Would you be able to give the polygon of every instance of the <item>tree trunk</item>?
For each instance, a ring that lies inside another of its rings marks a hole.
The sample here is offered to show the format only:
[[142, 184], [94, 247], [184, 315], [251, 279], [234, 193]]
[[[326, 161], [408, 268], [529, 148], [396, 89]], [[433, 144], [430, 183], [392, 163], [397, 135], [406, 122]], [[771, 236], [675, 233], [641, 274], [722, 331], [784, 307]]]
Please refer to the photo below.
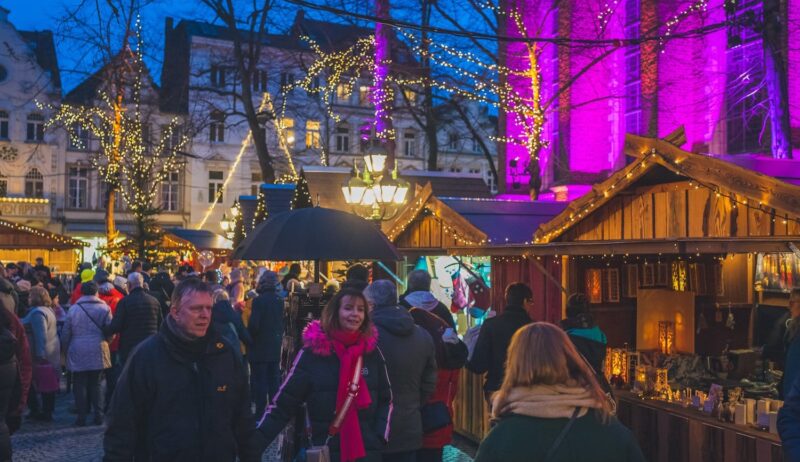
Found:
[[542, 183], [539, 157], [541, 153], [542, 143], [541, 138], [545, 120], [541, 102], [541, 75], [539, 71], [538, 61], [540, 49], [534, 44], [529, 46], [530, 71], [532, 108], [531, 121], [533, 125], [531, 132], [527, 134], [528, 139], [527, 141], [530, 155], [528, 167], [528, 171], [530, 175], [529, 182], [529, 192], [531, 200], [536, 200], [539, 195]]
[[105, 216], [106, 234], [107, 242], [106, 246], [109, 247], [113, 246], [118, 235], [115, 225], [115, 215], [114, 211], [115, 207], [116, 197], [115, 193], [116, 189], [112, 187], [110, 183], [105, 183], [108, 185], [106, 194], [107, 208], [106, 206]]
[[[376, 126], [376, 132], [387, 152], [386, 169], [391, 170], [395, 167], [396, 149], [395, 136], [392, 121], [392, 100], [389, 96], [391, 90], [388, 86], [388, 79], [390, 68], [392, 31], [390, 26], [380, 23], [376, 23], [375, 38], [375, 78], [373, 90], [373, 96], [375, 108]], [[389, 0], [375, 0], [375, 15], [381, 19], [390, 19], [390, 9]]]
[[782, 51], [783, 45], [781, 38], [782, 25], [779, 0], [763, 0], [763, 7], [764, 23], [762, 41], [763, 45], [765, 69], [765, 80], [767, 91], [769, 120], [771, 129], [771, 153], [773, 158], [784, 159], [792, 159], [790, 119], [789, 121], [787, 69]]

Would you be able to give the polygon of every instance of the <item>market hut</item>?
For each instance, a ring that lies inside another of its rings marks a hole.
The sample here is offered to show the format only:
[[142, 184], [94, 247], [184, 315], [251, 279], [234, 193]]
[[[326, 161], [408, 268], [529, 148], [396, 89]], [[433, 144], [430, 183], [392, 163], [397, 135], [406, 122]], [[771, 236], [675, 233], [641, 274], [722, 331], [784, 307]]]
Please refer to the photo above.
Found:
[[84, 242], [65, 236], [14, 222], [0, 219], [0, 261], [9, 262], [23, 261], [32, 262], [38, 257], [44, 258], [44, 264], [52, 268], [57, 272], [65, 272], [74, 271], [79, 255], [79, 250], [86, 246]]
[[[586, 292], [597, 322], [607, 335], [610, 348], [605, 372], [626, 389], [632, 385], [651, 399], [641, 400], [637, 394], [619, 390], [619, 418], [635, 432], [649, 460], [779, 460], [781, 450], [777, 434], [753, 429], [753, 425], [769, 426], [779, 402], [759, 401], [758, 409], [748, 413], [748, 402], [730, 404], [741, 412], [734, 418], [722, 398], [724, 391], [730, 399], [740, 392], [752, 399], [773, 397], [774, 376], [768, 371], [779, 366], [766, 350], [764, 359], [752, 348], [764, 345], [782, 311], [784, 315], [788, 291], [798, 285], [798, 259], [793, 242], [800, 240], [800, 188], [721, 160], [680, 150], [680, 132], [668, 140], [626, 136], [625, 151], [634, 161], [570, 204], [563, 212], [539, 228], [529, 251], [539, 257], [561, 259], [561, 281], [568, 292]], [[690, 409], [693, 398], [696, 406], [705, 404], [705, 412]]]

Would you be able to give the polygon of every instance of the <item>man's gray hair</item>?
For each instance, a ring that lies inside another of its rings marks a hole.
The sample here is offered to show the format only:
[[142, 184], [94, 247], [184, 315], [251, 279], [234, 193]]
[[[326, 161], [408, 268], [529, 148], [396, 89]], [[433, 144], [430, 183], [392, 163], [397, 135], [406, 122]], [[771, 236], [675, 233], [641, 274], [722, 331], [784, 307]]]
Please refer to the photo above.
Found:
[[363, 292], [368, 301], [376, 306], [397, 306], [397, 292], [396, 285], [391, 281], [384, 279], [377, 280], [367, 286]]
[[430, 291], [431, 283], [432, 279], [430, 275], [427, 271], [423, 270], [414, 270], [409, 273], [407, 277], [407, 284], [408, 292], [423, 291]]
[[138, 287], [143, 287], [144, 283], [144, 279], [141, 273], [135, 272], [131, 272], [127, 278], [128, 283], [131, 290]]

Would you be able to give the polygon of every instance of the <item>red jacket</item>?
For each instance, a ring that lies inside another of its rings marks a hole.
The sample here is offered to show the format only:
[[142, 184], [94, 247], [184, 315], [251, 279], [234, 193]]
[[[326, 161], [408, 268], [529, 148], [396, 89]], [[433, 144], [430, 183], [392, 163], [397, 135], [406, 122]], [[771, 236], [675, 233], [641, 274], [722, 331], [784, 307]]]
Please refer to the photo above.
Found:
[[[460, 369], [438, 369], [437, 376], [437, 383], [433, 395], [429, 398], [428, 403], [444, 401], [450, 411], [451, 419], [453, 418], [453, 404], [458, 388], [458, 384], [460, 373]], [[423, 448], [441, 448], [452, 442], [453, 430], [452, 423], [447, 426], [423, 435]]]
[[[118, 302], [125, 296], [117, 290], [113, 289], [109, 294], [99, 294], [98, 292], [98, 297], [107, 304], [110, 308], [111, 313], [113, 318], [115, 313]], [[109, 349], [112, 353], [117, 351], [119, 347], [119, 335], [115, 335], [109, 345]]]
[[[444, 364], [444, 343], [441, 336], [449, 326], [446, 321], [432, 313], [421, 308], [412, 307], [409, 311], [417, 325], [426, 330], [431, 336], [434, 341], [437, 363]], [[458, 387], [460, 369], [445, 369], [440, 367], [437, 371], [437, 379], [436, 388], [427, 403], [442, 401], [448, 406], [452, 421], [453, 414], [453, 403]], [[447, 426], [423, 435], [423, 448], [441, 448], [451, 443], [453, 431], [452, 423]]]

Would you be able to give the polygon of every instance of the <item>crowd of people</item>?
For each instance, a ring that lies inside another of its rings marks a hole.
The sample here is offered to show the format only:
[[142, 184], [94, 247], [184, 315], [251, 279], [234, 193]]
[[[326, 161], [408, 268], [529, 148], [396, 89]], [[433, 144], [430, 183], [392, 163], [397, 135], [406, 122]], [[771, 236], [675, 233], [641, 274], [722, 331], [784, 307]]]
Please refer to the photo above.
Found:
[[350, 268], [341, 287], [329, 284], [330, 300], [302, 333], [301, 347], [286, 370], [281, 370], [287, 288], [302, 291], [301, 268], [293, 263], [283, 278], [271, 270], [247, 271], [239, 267], [197, 273], [185, 266], [172, 275], [133, 261], [123, 275], [111, 275], [107, 267], [84, 264], [78, 270], [72, 287], [39, 261], [34, 266], [20, 261], [0, 267], [0, 448], [0, 461], [11, 460], [10, 434], [21, 427], [26, 406], [28, 419], [50, 422], [63, 381], [72, 392], [76, 426], [105, 425], [104, 461], [258, 461], [270, 443], [283, 433], [286, 441], [299, 434], [298, 460], [311, 460], [325, 452], [331, 461], [442, 462], [444, 448], [453, 439], [453, 408], [461, 368], [485, 375], [484, 392], [494, 425], [475, 456], [477, 461], [640, 461], [645, 459], [630, 431], [616, 420], [613, 393], [602, 372], [606, 339], [590, 314], [588, 299], [580, 293], [568, 297], [565, 320], [559, 326], [531, 319], [533, 293], [525, 283], [510, 284], [505, 291], [505, 309], [483, 322], [474, 344], [469, 347], [458, 337], [453, 313], [431, 293], [431, 275], [421, 270], [410, 272], [403, 295], [392, 280], [369, 280], [369, 269], [358, 264]]

